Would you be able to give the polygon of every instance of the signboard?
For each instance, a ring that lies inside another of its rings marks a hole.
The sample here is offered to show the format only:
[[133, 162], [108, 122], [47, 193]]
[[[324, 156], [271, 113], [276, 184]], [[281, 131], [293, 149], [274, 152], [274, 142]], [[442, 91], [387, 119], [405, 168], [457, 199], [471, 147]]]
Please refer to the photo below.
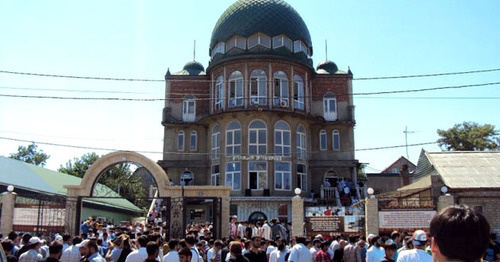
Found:
[[435, 215], [436, 215], [436, 211], [432, 210], [406, 210], [402, 211], [379, 211], [379, 228], [392, 228], [390, 229], [399, 228], [404, 228], [413, 229], [417, 228], [422, 229], [429, 228], [430, 222]]
[[233, 161], [240, 161], [244, 160], [253, 161], [274, 161], [282, 161], [284, 157], [280, 156], [275, 156], [257, 155], [252, 155], [248, 156], [236, 155], [237, 156], [232, 156], [231, 159]]
[[306, 230], [308, 235], [313, 235], [329, 233], [342, 232], [344, 231], [344, 217], [336, 216], [317, 216], [319, 217], [313, 216], [315, 217], [306, 217]]

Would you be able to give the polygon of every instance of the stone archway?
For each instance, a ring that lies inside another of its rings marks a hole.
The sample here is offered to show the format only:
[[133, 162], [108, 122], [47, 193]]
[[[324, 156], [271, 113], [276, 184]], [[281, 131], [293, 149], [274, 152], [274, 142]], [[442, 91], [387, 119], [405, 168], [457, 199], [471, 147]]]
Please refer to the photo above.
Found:
[[155, 180], [158, 187], [158, 196], [164, 198], [171, 198], [171, 202], [172, 214], [170, 228], [171, 232], [178, 232], [173, 236], [177, 236], [183, 232], [183, 210], [185, 198], [213, 198], [217, 200], [217, 208], [220, 214], [214, 222], [219, 225], [219, 237], [228, 236], [229, 232], [228, 224], [225, 218], [229, 219], [229, 198], [232, 188], [227, 186], [170, 186], [168, 175], [165, 172], [159, 165], [148, 158], [138, 153], [129, 151], [117, 151], [106, 155], [98, 159], [87, 171], [82, 179], [80, 185], [69, 185], [63, 186], [67, 189], [66, 212], [66, 231], [72, 234], [78, 234], [80, 225], [79, 216], [79, 211], [82, 205], [82, 198], [92, 196], [92, 192], [94, 185], [98, 180], [101, 173], [109, 167], [115, 164], [126, 162], [131, 162], [140, 165], [149, 171]]
[[159, 197], [169, 197], [173, 191], [167, 189], [169, 186], [169, 180], [168, 176], [165, 172], [159, 165], [148, 158], [138, 153], [130, 151], [118, 151], [107, 154], [101, 157], [95, 162], [90, 167], [86, 172], [79, 185], [68, 185], [64, 186], [67, 190], [66, 213], [66, 227], [69, 232], [75, 234], [79, 229], [79, 210], [81, 206], [81, 201], [82, 197], [88, 197], [92, 196], [92, 192], [94, 185], [98, 180], [101, 173], [109, 167], [115, 164], [126, 162], [131, 162], [140, 165], [149, 171], [157, 183]]

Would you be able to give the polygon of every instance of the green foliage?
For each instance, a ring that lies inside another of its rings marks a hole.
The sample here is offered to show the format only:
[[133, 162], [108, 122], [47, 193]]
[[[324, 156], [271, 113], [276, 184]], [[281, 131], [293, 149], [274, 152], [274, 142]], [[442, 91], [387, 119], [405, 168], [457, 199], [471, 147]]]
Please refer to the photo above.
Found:
[[19, 152], [10, 154], [9, 158], [10, 158], [22, 161], [27, 163], [32, 164], [39, 166], [45, 166], [46, 162], [50, 157], [49, 155], [44, 153], [43, 150], [38, 150], [38, 146], [34, 143], [31, 144], [26, 147], [24, 146], [20, 146], [18, 147], [18, 151]]
[[437, 141], [442, 149], [448, 151], [478, 151], [493, 150], [499, 148], [499, 131], [495, 130], [495, 126], [488, 124], [482, 125], [472, 122], [463, 122], [465, 123], [455, 125], [451, 128], [447, 130], [442, 130], [438, 129], [437, 132], [440, 137]]
[[80, 158], [75, 158], [73, 159], [74, 163], [70, 160], [66, 163], [65, 167], [60, 166], [60, 168], [56, 171], [76, 176], [82, 178], [88, 169], [100, 156], [98, 155], [94, 152], [85, 154]]

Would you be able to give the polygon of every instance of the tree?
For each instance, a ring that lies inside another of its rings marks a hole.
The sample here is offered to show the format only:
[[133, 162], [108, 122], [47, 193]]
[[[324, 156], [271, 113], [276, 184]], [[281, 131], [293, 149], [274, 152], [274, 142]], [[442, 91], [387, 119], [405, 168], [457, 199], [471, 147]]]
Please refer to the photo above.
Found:
[[43, 150], [38, 150], [38, 146], [34, 143], [31, 144], [26, 147], [24, 146], [20, 146], [18, 147], [18, 151], [19, 152], [10, 154], [9, 158], [10, 158], [22, 161], [27, 163], [32, 164], [39, 166], [45, 166], [46, 162], [50, 157], [49, 155], [43, 152]]
[[456, 124], [451, 128], [447, 130], [437, 130], [438, 135], [442, 137], [436, 141], [442, 149], [448, 151], [476, 151], [493, 150], [499, 148], [499, 131], [495, 130], [495, 126], [488, 124], [482, 125], [472, 122], [464, 122], [461, 124]]
[[56, 171], [76, 176], [82, 178], [88, 169], [100, 156], [98, 155], [94, 152], [85, 154], [80, 158], [75, 158], [73, 159], [74, 163], [70, 160], [66, 163], [65, 167], [60, 166], [60, 168]]

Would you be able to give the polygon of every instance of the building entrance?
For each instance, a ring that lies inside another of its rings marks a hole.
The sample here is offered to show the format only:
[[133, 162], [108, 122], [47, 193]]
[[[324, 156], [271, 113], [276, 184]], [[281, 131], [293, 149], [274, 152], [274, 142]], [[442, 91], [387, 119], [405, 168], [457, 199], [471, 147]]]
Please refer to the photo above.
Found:
[[[80, 185], [67, 185], [66, 217], [68, 232], [79, 235], [82, 222], [89, 217], [98, 220], [111, 220], [116, 227], [128, 223], [143, 222], [144, 224], [153, 223], [154, 228], [165, 230], [166, 237], [184, 237], [186, 226], [191, 223], [212, 222], [213, 234], [219, 238], [229, 234], [228, 226], [222, 218], [229, 217], [229, 196], [231, 191], [231, 187], [217, 186], [170, 186], [168, 175], [164, 171], [158, 164], [138, 153], [125, 151], [118, 151], [104, 156], [99, 159], [88, 169], [83, 178]], [[82, 212], [82, 202], [96, 203], [99, 209]]]

